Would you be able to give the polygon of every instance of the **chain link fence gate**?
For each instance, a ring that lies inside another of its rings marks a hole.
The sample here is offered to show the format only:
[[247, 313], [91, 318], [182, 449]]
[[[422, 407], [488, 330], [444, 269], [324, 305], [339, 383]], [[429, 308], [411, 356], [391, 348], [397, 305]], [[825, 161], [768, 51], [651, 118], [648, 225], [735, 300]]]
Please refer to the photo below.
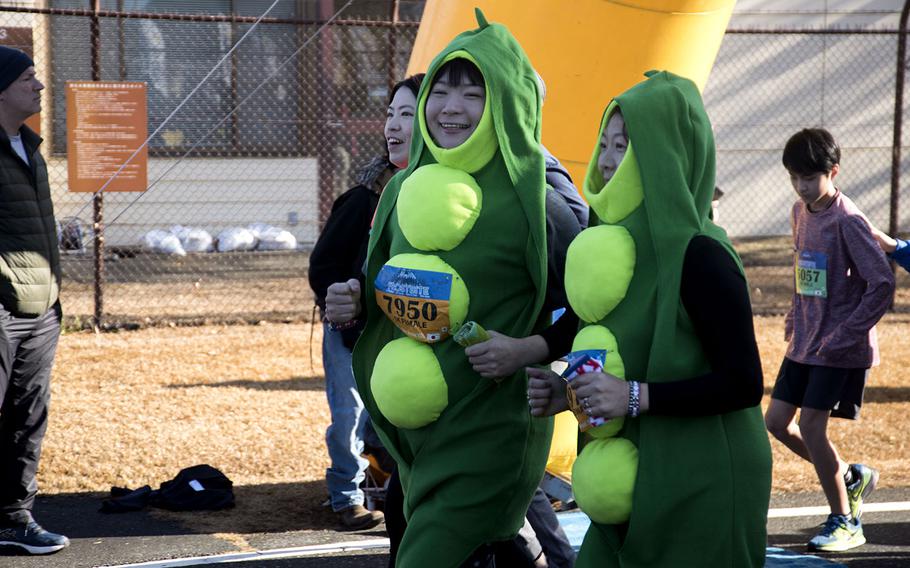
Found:
[[[336, 196], [349, 187], [359, 165], [383, 150], [382, 128], [389, 85], [403, 76], [423, 8], [421, 0], [356, 0], [338, 14], [345, 0], [280, 0], [221, 65], [216, 66], [272, 3], [250, 0], [48, 0], [0, 3], [0, 42], [31, 50], [46, 88], [40, 123], [58, 219], [63, 222], [65, 246], [62, 302], [70, 325], [86, 325], [98, 314], [110, 325], [307, 319], [312, 303], [306, 276], [307, 254]], [[705, 90], [705, 103], [715, 128], [718, 151], [718, 185], [725, 191], [718, 218], [733, 236], [746, 264], [757, 314], [785, 311], [793, 285], [788, 214], [795, 197], [779, 158], [785, 141], [796, 129], [821, 125], [831, 130], [843, 147], [843, 169], [837, 181], [878, 226], [887, 229], [898, 30], [859, 29], [811, 30], [730, 29]], [[69, 80], [142, 81], [148, 84], [149, 133], [153, 132], [214, 67], [214, 73], [149, 143], [149, 192], [103, 195], [104, 237], [102, 280], [96, 283], [92, 195], [67, 191], [65, 84]], [[262, 223], [291, 233], [298, 245], [292, 250], [191, 253], [181, 256], [149, 252], [141, 245], [148, 232], [182, 226], [204, 230], [212, 236]], [[910, 298], [899, 289], [895, 307], [910, 310]], [[898, 286], [907, 289], [908, 280], [901, 273]], [[910, 159], [904, 148], [901, 173]]]

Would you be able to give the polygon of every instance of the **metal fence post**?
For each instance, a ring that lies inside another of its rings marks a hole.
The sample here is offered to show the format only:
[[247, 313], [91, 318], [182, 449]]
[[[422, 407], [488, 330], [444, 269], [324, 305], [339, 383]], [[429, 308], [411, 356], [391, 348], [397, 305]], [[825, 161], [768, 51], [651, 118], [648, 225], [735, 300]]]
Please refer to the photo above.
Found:
[[898, 36], [897, 62], [895, 92], [895, 102], [891, 174], [890, 214], [889, 225], [889, 234], [897, 235], [899, 227], [899, 199], [902, 132], [903, 102], [904, 85], [906, 70], [906, 51], [908, 16], [910, 16], [910, 0], [905, 0], [901, 15]]
[[[103, 192], [94, 194], [93, 203], [94, 264], [94, 317], [93, 326], [96, 332], [100, 330], [103, 324], [104, 302], [104, 257]], [[90, 21], [91, 45], [91, 57], [92, 81], [101, 81], [101, 45], [100, 20], [98, 14], [100, 10], [100, 0], [90, 0], [92, 12]]]
[[395, 64], [397, 53], [397, 39], [398, 31], [397, 26], [399, 19], [399, 0], [390, 0], [390, 6], [389, 19], [392, 24], [389, 29], [389, 33], [388, 37], [389, 41], [388, 55], [387, 59], [388, 65], [388, 84], [390, 93], [393, 86], [400, 80], [405, 77], [398, 77], [398, 71]]

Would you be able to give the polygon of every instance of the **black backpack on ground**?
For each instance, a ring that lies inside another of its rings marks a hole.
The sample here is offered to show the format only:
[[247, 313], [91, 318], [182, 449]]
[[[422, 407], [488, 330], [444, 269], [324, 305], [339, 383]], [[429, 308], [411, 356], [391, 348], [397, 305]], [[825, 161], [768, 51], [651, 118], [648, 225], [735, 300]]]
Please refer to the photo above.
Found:
[[152, 490], [148, 485], [135, 490], [115, 487], [111, 488], [111, 498], [103, 501], [100, 511], [106, 513], [118, 513], [141, 510], [148, 505], [174, 511], [217, 510], [234, 506], [233, 482], [217, 469], [207, 464], [201, 464], [181, 470], [174, 479], [162, 483], [158, 490]]
[[174, 479], [161, 484], [160, 489], [151, 496], [149, 505], [174, 511], [207, 510], [217, 510], [234, 506], [233, 483], [221, 471], [207, 464], [201, 464], [181, 470]]

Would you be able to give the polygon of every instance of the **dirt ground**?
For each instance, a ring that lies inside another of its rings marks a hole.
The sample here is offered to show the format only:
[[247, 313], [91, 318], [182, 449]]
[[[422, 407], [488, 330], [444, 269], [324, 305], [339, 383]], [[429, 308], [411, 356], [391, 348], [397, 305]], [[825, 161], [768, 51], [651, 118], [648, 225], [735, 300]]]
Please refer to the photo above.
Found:
[[[111, 486], [157, 485], [175, 475], [183, 467], [207, 462], [221, 469], [235, 482], [247, 508], [199, 519], [215, 531], [222, 525], [240, 533], [279, 528], [282, 514], [308, 517], [315, 527], [333, 520], [320, 505], [326, 496], [323, 478], [328, 461], [323, 436], [329, 420], [320, 359], [321, 330], [306, 324], [263, 324], [249, 326], [165, 327], [96, 335], [90, 332], [67, 333], [61, 338], [54, 378], [52, 414], [39, 476], [42, 493], [107, 492]], [[872, 375], [861, 422], [834, 421], [832, 438], [847, 459], [869, 462], [882, 470], [881, 487], [910, 486], [910, 373], [910, 350], [904, 340], [910, 330], [910, 315], [888, 315], [879, 327], [884, 362]], [[817, 485], [811, 468], [774, 443], [774, 492], [808, 491]], [[755, 321], [768, 393], [784, 349], [782, 317], [757, 317]]]

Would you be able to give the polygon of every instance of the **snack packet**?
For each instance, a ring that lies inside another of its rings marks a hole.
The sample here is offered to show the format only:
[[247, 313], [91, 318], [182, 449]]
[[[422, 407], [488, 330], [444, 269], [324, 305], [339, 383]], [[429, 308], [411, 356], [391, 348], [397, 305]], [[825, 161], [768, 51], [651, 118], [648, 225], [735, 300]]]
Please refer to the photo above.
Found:
[[[602, 372], [607, 351], [602, 349], [573, 351], [567, 355], [568, 366], [562, 375], [569, 383], [575, 378], [580, 375], [595, 372]], [[567, 396], [570, 407], [578, 422], [580, 431], [584, 432], [593, 427], [603, 425], [607, 420], [601, 417], [588, 417], [581, 403], [576, 397], [573, 388], [567, 388]]]

